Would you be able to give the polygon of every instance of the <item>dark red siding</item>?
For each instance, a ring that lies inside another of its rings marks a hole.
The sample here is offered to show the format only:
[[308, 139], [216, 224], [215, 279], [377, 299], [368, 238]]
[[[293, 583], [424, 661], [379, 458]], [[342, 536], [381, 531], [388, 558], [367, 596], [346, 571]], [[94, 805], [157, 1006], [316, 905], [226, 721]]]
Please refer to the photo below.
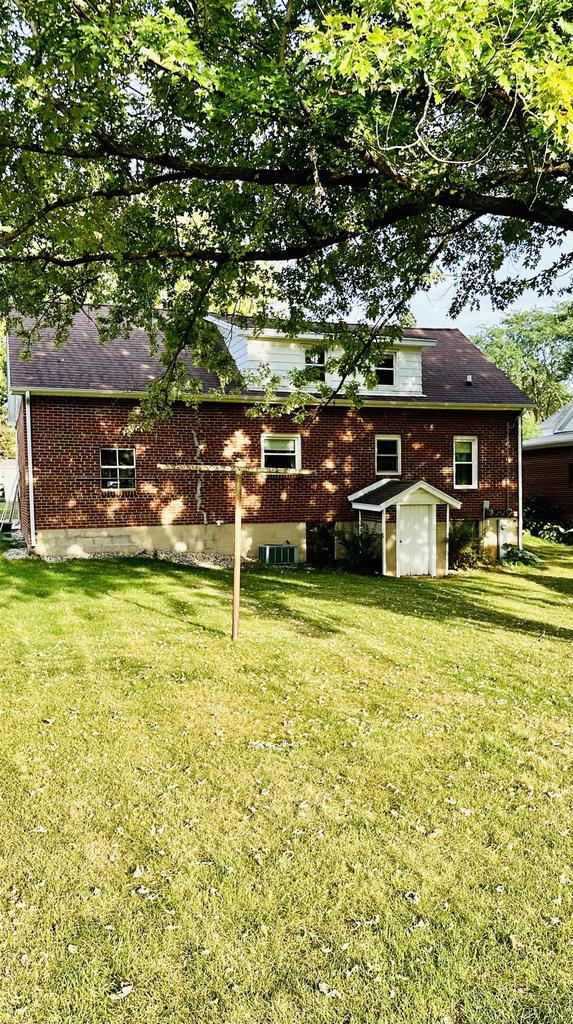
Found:
[[[481, 517], [483, 500], [488, 499], [493, 510], [517, 507], [517, 429], [515, 412], [405, 409], [369, 409], [358, 412], [336, 407], [325, 410], [315, 422], [300, 427], [287, 418], [247, 417], [245, 405], [204, 403], [197, 411], [177, 406], [171, 420], [146, 433], [124, 437], [132, 402], [99, 399], [32, 397], [36, 525], [38, 529], [198, 523], [233, 520], [232, 480], [222, 475], [159, 471], [157, 463], [223, 463], [241, 455], [253, 465], [260, 464], [260, 441], [262, 432], [301, 432], [303, 468], [313, 470], [312, 476], [295, 478], [245, 478], [245, 520], [262, 522], [336, 520], [354, 519], [347, 498], [350, 493], [375, 481], [374, 440], [376, 433], [402, 435], [402, 479], [423, 479], [462, 500], [462, 516]], [[99, 450], [104, 446], [123, 445], [137, 448], [137, 494], [104, 496], [99, 487]], [[479, 440], [479, 491], [454, 491], [452, 486], [453, 436], [476, 435]]]
[[523, 485], [524, 495], [539, 495], [545, 497], [559, 508], [568, 517], [573, 520], [573, 445], [523, 450]]

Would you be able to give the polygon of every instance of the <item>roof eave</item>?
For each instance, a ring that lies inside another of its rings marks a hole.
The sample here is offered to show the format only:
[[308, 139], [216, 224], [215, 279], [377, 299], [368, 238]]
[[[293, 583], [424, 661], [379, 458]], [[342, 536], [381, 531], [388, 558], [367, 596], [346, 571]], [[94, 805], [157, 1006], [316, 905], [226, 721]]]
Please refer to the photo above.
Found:
[[[495, 402], [460, 402], [419, 400], [418, 396], [389, 398], [380, 398], [361, 395], [363, 407], [378, 408], [409, 408], [471, 410], [478, 411], [523, 411], [533, 403], [499, 401]], [[72, 388], [21, 384], [11, 385], [10, 392], [15, 395], [32, 394], [59, 397], [99, 397], [139, 399], [147, 393], [147, 389], [129, 390], [94, 388]], [[202, 401], [254, 403], [264, 398], [263, 393], [216, 395], [207, 391], [197, 397]], [[331, 402], [331, 406], [344, 407], [353, 407], [353, 400], [337, 398]], [[291, 396], [282, 394], [276, 397], [277, 404], [285, 404]]]

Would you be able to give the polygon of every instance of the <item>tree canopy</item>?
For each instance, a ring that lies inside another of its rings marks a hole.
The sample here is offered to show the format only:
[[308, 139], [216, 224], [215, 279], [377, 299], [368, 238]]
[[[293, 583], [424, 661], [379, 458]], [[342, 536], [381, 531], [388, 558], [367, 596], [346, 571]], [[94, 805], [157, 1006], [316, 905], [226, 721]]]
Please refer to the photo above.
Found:
[[489, 358], [511, 378], [534, 402], [533, 414], [536, 420], [544, 420], [572, 399], [570, 387], [573, 371], [573, 302], [567, 301], [550, 310], [539, 309], [515, 312], [505, 318], [500, 325], [482, 330], [473, 339]]
[[[360, 0], [354, 5], [297, 0], [170, 0], [111, 0], [0, 0], [0, 313], [10, 317], [14, 309], [56, 326], [62, 340], [73, 313], [87, 302], [109, 309], [102, 316], [102, 337], [137, 324], [166, 336], [165, 379], [149, 403], [159, 413], [166, 397], [193, 393], [178, 357], [187, 345], [206, 366], [216, 364], [226, 380], [218, 338], [204, 318], [206, 311], [247, 311], [294, 332], [311, 320], [327, 322], [343, 351], [336, 364], [346, 393], [353, 396], [352, 371], [368, 371], [376, 361], [383, 336], [399, 328], [411, 298], [440, 266], [456, 273], [453, 313], [487, 294], [500, 309], [528, 284], [544, 291], [567, 286], [573, 255], [561, 245], [573, 226], [573, 78], [571, 10], [562, 0]], [[350, 335], [339, 324], [359, 307], [362, 329]], [[542, 268], [538, 259], [546, 242], [556, 247], [556, 265]], [[525, 275], [503, 277], [508, 256], [528, 267]], [[309, 399], [301, 391], [292, 397], [292, 406]]]

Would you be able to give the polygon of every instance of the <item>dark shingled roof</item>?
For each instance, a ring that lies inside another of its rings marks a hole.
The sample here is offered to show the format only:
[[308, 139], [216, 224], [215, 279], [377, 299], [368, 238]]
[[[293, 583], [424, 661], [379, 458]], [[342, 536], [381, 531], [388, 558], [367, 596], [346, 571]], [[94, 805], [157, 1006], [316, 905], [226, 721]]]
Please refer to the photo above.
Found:
[[[31, 359], [23, 361], [19, 358], [24, 344], [15, 334], [9, 336], [10, 382], [12, 388], [20, 389], [35, 388], [77, 391], [91, 391], [119, 393], [144, 393], [150, 383], [162, 375], [163, 368], [158, 354], [150, 355], [148, 337], [143, 330], [133, 329], [127, 338], [121, 338], [102, 344], [95, 323], [84, 312], [76, 315], [68, 340], [63, 347], [56, 348], [53, 343], [54, 330], [41, 330], [39, 342], [33, 346]], [[220, 387], [217, 376], [191, 364], [189, 358], [186, 362], [190, 376], [201, 381], [205, 392]], [[31, 326], [32, 321], [26, 321], [25, 326]]]
[[364, 494], [352, 500], [352, 504], [357, 503], [378, 506], [393, 499], [401, 494], [417, 483], [422, 483], [422, 481], [410, 480], [393, 480], [391, 481], [381, 482], [378, 487], [371, 489]]
[[[84, 312], [75, 316], [69, 338], [63, 348], [54, 348], [52, 330], [41, 330], [39, 342], [34, 348], [31, 360], [21, 361], [22, 342], [13, 334], [9, 340], [11, 386], [18, 390], [32, 389], [109, 392], [114, 393], [142, 393], [151, 381], [161, 375], [162, 369], [158, 356], [150, 356], [146, 333], [135, 328], [127, 338], [117, 339], [104, 345], [100, 343], [96, 326]], [[423, 396], [375, 397], [377, 401], [397, 402], [401, 405], [432, 403], [445, 404], [516, 406], [531, 405], [530, 400], [457, 329], [434, 329], [412, 328], [404, 332], [405, 338], [433, 341], [436, 346], [422, 349]], [[200, 380], [206, 393], [220, 386], [216, 376], [194, 365], [187, 359], [187, 365], [191, 376]], [[468, 374], [472, 375], [472, 385], [465, 383]], [[239, 326], [239, 318], [223, 317], [228, 321], [234, 320]], [[244, 317], [240, 324], [249, 327], [248, 320]]]
[[413, 488], [424, 487], [429, 488], [431, 492], [437, 492], [444, 497], [448, 504], [452, 503], [459, 508], [459, 501], [443, 491], [428, 484], [423, 480], [390, 480], [382, 481], [376, 486], [372, 485], [365, 493], [357, 492], [349, 496], [349, 500], [354, 507], [362, 505], [374, 506], [380, 509], [382, 505], [391, 504], [405, 492]]

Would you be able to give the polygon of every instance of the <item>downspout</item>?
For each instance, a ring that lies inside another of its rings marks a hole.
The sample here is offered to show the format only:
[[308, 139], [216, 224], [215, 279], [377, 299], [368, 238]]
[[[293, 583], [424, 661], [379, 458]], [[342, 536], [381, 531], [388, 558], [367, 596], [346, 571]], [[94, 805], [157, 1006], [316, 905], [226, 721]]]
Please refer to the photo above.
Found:
[[25, 419], [26, 441], [27, 466], [30, 528], [30, 547], [35, 549], [36, 543], [35, 511], [34, 496], [33, 463], [32, 452], [31, 410], [30, 401], [30, 392], [26, 390], [25, 397]]
[[523, 411], [518, 415], [518, 548], [521, 550], [523, 546], [523, 490], [522, 467], [522, 419]]

